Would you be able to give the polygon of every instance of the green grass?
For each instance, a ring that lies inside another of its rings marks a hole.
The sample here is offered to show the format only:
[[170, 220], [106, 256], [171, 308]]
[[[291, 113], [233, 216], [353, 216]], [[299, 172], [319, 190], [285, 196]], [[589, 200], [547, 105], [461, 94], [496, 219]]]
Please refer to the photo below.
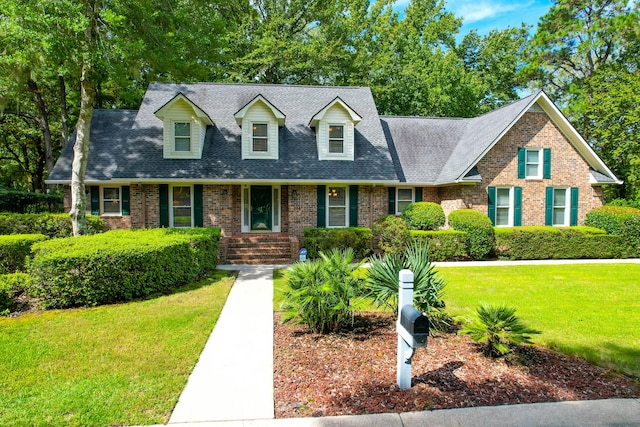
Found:
[[541, 330], [542, 334], [533, 338], [536, 343], [570, 354], [578, 355], [593, 363], [620, 371], [640, 378], [640, 264], [591, 264], [587, 265], [559, 265], [492, 267], [439, 267], [438, 270], [446, 280], [445, 299], [450, 314], [467, 316], [482, 302], [513, 305], [517, 308], [517, 315], [533, 328]]
[[174, 294], [138, 302], [87, 309], [45, 311], [13, 318], [0, 318], [0, 426], [82, 426], [150, 424], [167, 422], [181, 392], [218, 318], [233, 281], [225, 272], [217, 271], [207, 279], [179, 290]]

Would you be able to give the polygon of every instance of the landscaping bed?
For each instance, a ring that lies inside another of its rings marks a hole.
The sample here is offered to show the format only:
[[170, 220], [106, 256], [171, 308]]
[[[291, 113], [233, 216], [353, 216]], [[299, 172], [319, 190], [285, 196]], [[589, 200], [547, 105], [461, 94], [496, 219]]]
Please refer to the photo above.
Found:
[[396, 384], [396, 356], [397, 336], [394, 322], [389, 314], [367, 314], [356, 317], [354, 327], [335, 334], [322, 335], [309, 333], [304, 326], [281, 325], [280, 316], [277, 312], [274, 317], [274, 384], [275, 412], [277, 418], [364, 414], [525, 403], [612, 398], [640, 398], [640, 381], [590, 364], [579, 358], [565, 356], [543, 348], [526, 346], [520, 347], [507, 359], [492, 360], [485, 357], [468, 337], [454, 334], [442, 334], [430, 339], [428, 349], [418, 349], [412, 364], [413, 388], [400, 391]]

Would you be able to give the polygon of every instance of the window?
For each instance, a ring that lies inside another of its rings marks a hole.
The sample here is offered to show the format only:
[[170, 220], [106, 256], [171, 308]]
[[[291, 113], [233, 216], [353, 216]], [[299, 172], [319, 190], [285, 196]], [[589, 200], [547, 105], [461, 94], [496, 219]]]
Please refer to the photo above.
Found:
[[511, 187], [500, 187], [488, 186], [488, 216], [494, 226], [500, 226], [505, 227], [518, 226], [522, 225], [522, 197], [523, 192], [522, 187], [517, 186]]
[[495, 226], [512, 226], [512, 205], [513, 207], [512, 200], [513, 202], [511, 188], [496, 188], [496, 213]]
[[120, 187], [102, 187], [102, 213], [105, 215], [121, 215], [121, 198]]
[[526, 151], [525, 170], [525, 174], [526, 178], [542, 178], [541, 168], [542, 164], [541, 159], [541, 150], [537, 149], [533, 150], [527, 149]]
[[174, 186], [172, 189], [172, 200], [171, 204], [172, 226], [178, 228], [191, 227], [193, 226], [192, 217], [192, 192], [190, 186]]
[[398, 188], [396, 198], [397, 201], [396, 206], [396, 213], [397, 215], [401, 214], [404, 209], [410, 204], [414, 202], [414, 190], [411, 188]]
[[539, 148], [532, 149], [524, 148], [519, 148], [518, 153], [518, 178], [523, 179], [551, 179], [551, 149], [547, 148], [543, 149]]
[[268, 124], [264, 123], [254, 123], [252, 126], [252, 152], [268, 152]]
[[347, 187], [328, 187], [328, 201], [327, 205], [328, 211], [328, 227], [346, 227], [348, 223], [347, 213], [348, 211], [348, 202]]
[[340, 125], [329, 125], [329, 153], [344, 154], [344, 126]]
[[568, 192], [569, 188], [554, 188], [553, 191], [552, 222], [552, 225], [562, 226], [569, 225], [569, 203], [570, 197]]
[[179, 152], [191, 152], [191, 124], [188, 122], [175, 122], [174, 125], [174, 151]]

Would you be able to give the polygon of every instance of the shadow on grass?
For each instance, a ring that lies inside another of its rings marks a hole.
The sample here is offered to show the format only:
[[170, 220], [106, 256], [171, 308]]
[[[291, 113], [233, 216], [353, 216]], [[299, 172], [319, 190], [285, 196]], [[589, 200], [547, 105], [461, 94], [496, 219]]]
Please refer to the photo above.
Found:
[[147, 297], [139, 300], [148, 300], [160, 297], [161, 296], [171, 295], [189, 292], [195, 290], [211, 285], [213, 283], [228, 277], [237, 277], [238, 271], [214, 270], [199, 280], [185, 284], [176, 288], [170, 289], [163, 292], [159, 292], [152, 294]]
[[569, 355], [575, 355], [597, 365], [620, 373], [631, 378], [640, 383], [640, 348], [620, 345], [612, 342], [596, 343], [592, 346], [580, 345], [569, 345], [556, 342], [550, 342], [547, 347]]

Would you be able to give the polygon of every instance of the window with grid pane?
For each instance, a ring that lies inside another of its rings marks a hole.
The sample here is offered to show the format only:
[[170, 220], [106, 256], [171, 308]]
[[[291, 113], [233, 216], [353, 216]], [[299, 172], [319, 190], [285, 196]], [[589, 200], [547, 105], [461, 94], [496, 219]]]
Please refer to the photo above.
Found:
[[121, 206], [120, 187], [103, 187], [102, 210], [102, 214], [121, 214]]
[[495, 226], [509, 226], [511, 219], [511, 188], [496, 188], [496, 213]]
[[254, 123], [252, 126], [252, 151], [257, 152], [268, 152], [268, 124], [264, 123]]
[[397, 211], [396, 214], [401, 214], [404, 209], [410, 204], [413, 203], [414, 199], [413, 193], [413, 189], [409, 188], [397, 188], [397, 196], [396, 200], [397, 200], [396, 207]]
[[567, 225], [567, 214], [568, 210], [567, 203], [569, 199], [567, 196], [567, 188], [555, 188], [553, 191], [553, 211], [552, 215], [553, 225]]
[[174, 186], [172, 189], [172, 209], [173, 227], [179, 228], [184, 227], [192, 227], [192, 211], [191, 190], [191, 186]]
[[174, 151], [179, 152], [189, 152], [191, 149], [190, 145], [191, 137], [191, 127], [189, 122], [175, 122], [174, 125]]
[[345, 227], [347, 224], [347, 194], [346, 187], [328, 187], [328, 201], [327, 205], [328, 211], [328, 227]]
[[541, 169], [541, 152], [539, 149], [531, 150], [527, 149], [526, 152], [526, 166], [525, 164], [526, 176], [528, 178], [542, 178]]
[[344, 151], [344, 126], [340, 125], [329, 125], [329, 153], [338, 153], [342, 154]]

